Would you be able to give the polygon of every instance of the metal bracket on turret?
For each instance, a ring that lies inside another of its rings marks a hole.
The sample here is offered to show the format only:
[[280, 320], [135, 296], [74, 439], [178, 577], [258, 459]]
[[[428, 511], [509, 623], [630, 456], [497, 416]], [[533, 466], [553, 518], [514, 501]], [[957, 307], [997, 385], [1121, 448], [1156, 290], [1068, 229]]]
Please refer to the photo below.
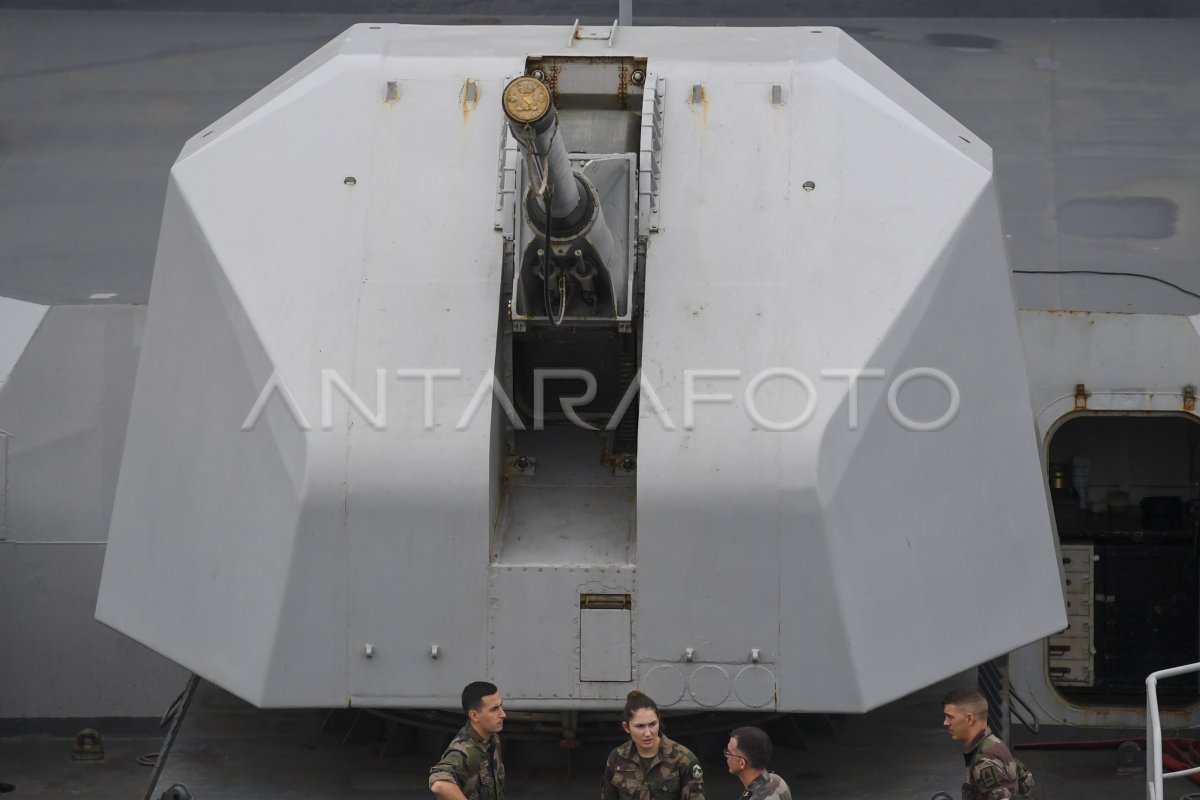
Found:
[[577, 18], [573, 25], [567, 45], [568, 49], [574, 46], [575, 41], [588, 39], [595, 40], [607, 40], [610, 49], [615, 41], [617, 30], [620, 20], [615, 18], [610, 28], [605, 29], [597, 28], [585, 28], [581, 26]]

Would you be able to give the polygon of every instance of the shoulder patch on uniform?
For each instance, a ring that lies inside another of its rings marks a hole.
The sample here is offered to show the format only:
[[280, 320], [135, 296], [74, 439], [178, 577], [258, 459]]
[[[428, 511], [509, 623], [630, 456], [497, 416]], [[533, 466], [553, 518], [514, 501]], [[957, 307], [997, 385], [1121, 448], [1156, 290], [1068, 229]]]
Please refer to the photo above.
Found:
[[982, 786], [988, 789], [994, 788], [1000, 785], [1001, 781], [998, 768], [991, 764], [984, 764], [979, 766], [977, 772], [979, 781]]
[[694, 763], [691, 769], [691, 777], [696, 780], [702, 779], [703, 775], [703, 771], [701, 765], [698, 763]]

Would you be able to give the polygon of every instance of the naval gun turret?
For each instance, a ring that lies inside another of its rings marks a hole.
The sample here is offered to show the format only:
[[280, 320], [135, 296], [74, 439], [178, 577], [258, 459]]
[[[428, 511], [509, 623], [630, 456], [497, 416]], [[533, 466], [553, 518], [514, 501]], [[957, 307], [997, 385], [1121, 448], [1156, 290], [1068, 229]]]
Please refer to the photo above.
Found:
[[[515, 709], [614, 709], [638, 686], [667, 708], [863, 711], [1065, 627], [1066, 615], [987, 147], [838, 29], [463, 27], [357, 25], [187, 143], [172, 173], [96, 617], [258, 706], [454, 707], [463, 684], [488, 676]], [[963, 605], [1002, 598], [1006, 611], [970, 625]]]

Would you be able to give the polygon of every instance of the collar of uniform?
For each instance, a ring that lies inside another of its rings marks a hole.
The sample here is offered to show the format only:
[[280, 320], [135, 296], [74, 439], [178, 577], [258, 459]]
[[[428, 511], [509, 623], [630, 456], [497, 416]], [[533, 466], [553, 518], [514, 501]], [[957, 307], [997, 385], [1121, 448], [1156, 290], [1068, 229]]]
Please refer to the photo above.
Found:
[[769, 779], [769, 771], [764, 770], [761, 774], [749, 783], [745, 788], [747, 791], [751, 791], [761, 786], [766, 784]]
[[482, 738], [476, 731], [469, 721], [460, 731], [460, 735], [465, 735], [473, 742], [481, 748], [486, 749], [492, 746], [498, 742], [498, 737], [495, 733], [488, 739]]
[[986, 727], [982, 731], [967, 744], [964, 749], [964, 759], [969, 762], [972, 755], [982, 743], [984, 739], [991, 735], [990, 728]]
[[[650, 767], [655, 765], [672, 754], [677, 744], [664, 735], [660, 735], [660, 747], [658, 753], [653, 757]], [[624, 759], [635, 762], [640, 763], [640, 754], [636, 749], [634, 742], [630, 739], [618, 747], [619, 755]]]
[[659, 757], [663, 759], [675, 756], [677, 750], [680, 746], [666, 736], [662, 735], [659, 753]]

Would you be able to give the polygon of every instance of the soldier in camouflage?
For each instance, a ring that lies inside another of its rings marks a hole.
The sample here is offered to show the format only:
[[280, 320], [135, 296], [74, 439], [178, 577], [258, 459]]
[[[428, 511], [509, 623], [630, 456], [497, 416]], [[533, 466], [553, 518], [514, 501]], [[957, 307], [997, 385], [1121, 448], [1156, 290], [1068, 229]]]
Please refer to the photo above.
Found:
[[770, 773], [767, 769], [773, 750], [770, 739], [764, 731], [755, 727], [744, 727], [733, 730], [724, 753], [729, 772], [740, 780], [744, 788], [739, 800], [791, 800], [790, 789], [784, 780], [776, 774]]
[[622, 726], [631, 739], [614, 749], [609, 755], [601, 787], [601, 800], [703, 800], [703, 771], [696, 756], [687, 748], [662, 735], [657, 707], [652, 699], [637, 690], [629, 694], [624, 710]]
[[453, 739], [437, 764], [430, 769], [429, 788], [439, 800], [504, 800], [504, 768], [502, 763], [498, 733], [503, 727], [505, 714], [497, 687], [488, 682], [473, 682], [463, 689], [462, 706], [468, 717], [468, 721]]
[[987, 725], [988, 704], [982, 694], [972, 686], [951, 691], [943, 701], [944, 711], [944, 725], [953, 740], [963, 743], [965, 775], [962, 791], [962, 800], [1011, 800], [1018, 795], [1027, 795], [1033, 790], [1033, 776], [1013, 756], [1006, 745], [991, 732]]

